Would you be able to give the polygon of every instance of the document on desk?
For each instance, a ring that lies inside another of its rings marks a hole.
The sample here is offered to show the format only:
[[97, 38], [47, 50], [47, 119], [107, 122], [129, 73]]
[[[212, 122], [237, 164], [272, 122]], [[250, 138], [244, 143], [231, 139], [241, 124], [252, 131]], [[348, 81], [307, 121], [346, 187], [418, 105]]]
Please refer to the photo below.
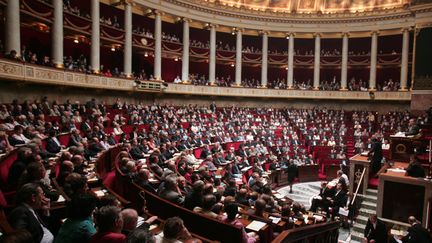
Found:
[[242, 172], [246, 172], [247, 171], [251, 168], [253, 167], [251, 166], [246, 166], [248, 167], [243, 167], [245, 168], [241, 169]]
[[254, 220], [250, 223], [250, 224], [246, 226], [246, 228], [251, 230], [254, 231], [258, 232], [260, 230], [265, 226], [266, 226], [266, 223]]
[[281, 218], [277, 217], [269, 216], [269, 220], [270, 218], [274, 224], [278, 224], [281, 220]]
[[136, 227], [138, 228], [140, 226], [144, 223], [145, 219], [143, 217], [139, 216], [138, 215], [137, 226]]
[[406, 171], [406, 170], [398, 168], [390, 168], [392, 169], [387, 169], [387, 171], [401, 173], [405, 173]]
[[65, 198], [61, 195], [60, 195], [57, 201], [58, 202], [60, 202], [58, 203], [66, 201]]
[[105, 196], [105, 195], [104, 191], [100, 190], [93, 192], [95, 193], [97, 197], [101, 197]]

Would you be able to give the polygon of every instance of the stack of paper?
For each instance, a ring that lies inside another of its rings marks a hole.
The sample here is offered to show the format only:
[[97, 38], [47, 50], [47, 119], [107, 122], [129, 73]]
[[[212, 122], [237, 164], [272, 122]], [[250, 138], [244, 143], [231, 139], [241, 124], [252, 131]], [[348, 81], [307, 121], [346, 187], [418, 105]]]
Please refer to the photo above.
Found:
[[96, 196], [98, 197], [102, 197], [106, 194], [101, 190], [97, 190], [99, 191], [95, 191]]
[[65, 198], [61, 195], [60, 195], [57, 201], [58, 202], [64, 202], [65, 200]]
[[269, 215], [269, 219], [271, 219], [274, 224], [278, 224], [281, 220], [281, 218], [270, 216]]
[[258, 232], [260, 230], [265, 226], [266, 226], [266, 223], [254, 220], [250, 223], [250, 224], [246, 226], [246, 228], [251, 230], [254, 231]]

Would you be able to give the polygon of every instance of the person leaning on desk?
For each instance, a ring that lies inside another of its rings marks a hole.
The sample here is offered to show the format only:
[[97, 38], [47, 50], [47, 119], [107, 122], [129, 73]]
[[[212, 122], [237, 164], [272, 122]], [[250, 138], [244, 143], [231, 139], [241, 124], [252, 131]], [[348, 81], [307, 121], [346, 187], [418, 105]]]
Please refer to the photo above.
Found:
[[417, 160], [413, 154], [410, 158], [410, 162], [406, 170], [406, 171], [405, 175], [407, 176], [421, 178], [426, 177], [425, 172], [422, 166]]
[[408, 131], [406, 133], [405, 131], [405, 136], [413, 136], [419, 134], [420, 130], [419, 126], [418, 126], [415, 118], [411, 118], [409, 121], [408, 127]]

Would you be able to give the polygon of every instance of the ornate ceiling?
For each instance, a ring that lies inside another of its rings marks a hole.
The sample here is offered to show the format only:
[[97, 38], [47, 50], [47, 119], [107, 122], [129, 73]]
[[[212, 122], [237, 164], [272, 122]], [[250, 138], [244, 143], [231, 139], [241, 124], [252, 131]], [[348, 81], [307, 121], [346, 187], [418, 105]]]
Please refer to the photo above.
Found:
[[378, 10], [400, 8], [408, 5], [416, 0], [205, 0], [205, 1], [220, 5], [236, 8], [251, 9], [261, 11], [283, 12], [294, 13], [316, 13], [314, 12], [329, 13], [354, 12], [361, 12]]

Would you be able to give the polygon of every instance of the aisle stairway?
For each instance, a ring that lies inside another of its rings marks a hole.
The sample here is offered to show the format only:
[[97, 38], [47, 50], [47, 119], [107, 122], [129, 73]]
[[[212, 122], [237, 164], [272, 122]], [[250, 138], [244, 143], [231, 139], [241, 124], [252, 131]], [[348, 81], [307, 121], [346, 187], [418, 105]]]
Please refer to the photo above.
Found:
[[368, 218], [370, 214], [376, 213], [377, 197], [377, 190], [372, 189], [368, 189], [366, 195], [362, 195], [362, 201], [359, 214], [351, 230], [351, 242], [355, 243], [360, 242], [362, 242], [362, 240], [364, 236], [364, 231]]
[[283, 195], [286, 196], [291, 199], [304, 205], [307, 210], [310, 206], [312, 197], [319, 194], [320, 184], [320, 182], [309, 182], [305, 183], [301, 183], [295, 184], [293, 186], [293, 193], [289, 193], [289, 187], [284, 187], [279, 189], [278, 192]]

